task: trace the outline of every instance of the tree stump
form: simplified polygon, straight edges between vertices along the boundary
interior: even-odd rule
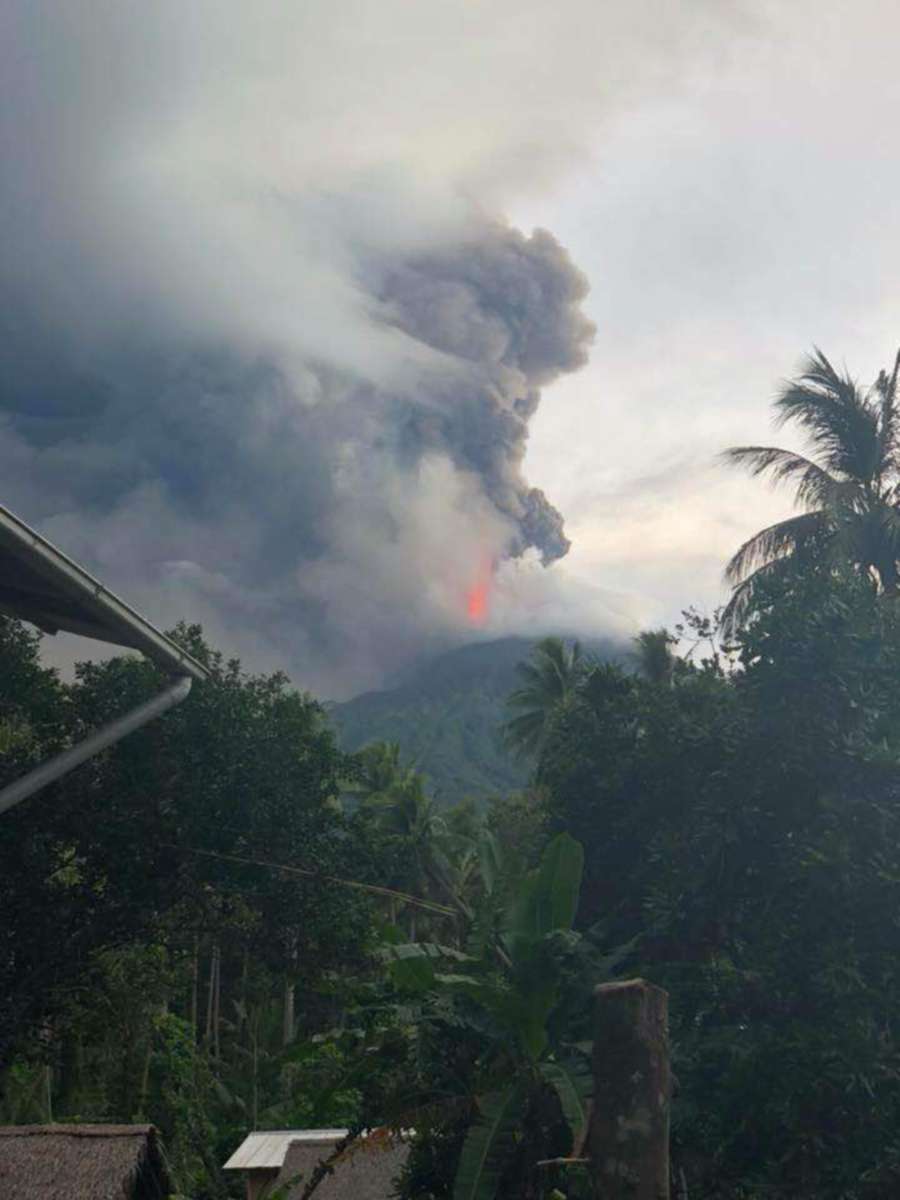
[[[600,985],[596,990],[596,1025],[593,1063],[595,1091],[588,1141],[595,1192],[599,1200],[669,1200],[669,1131],[670,1071],[668,1037],[668,993],[640,979]]]

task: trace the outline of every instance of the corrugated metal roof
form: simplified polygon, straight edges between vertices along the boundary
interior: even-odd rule
[[[290,1144],[298,1141],[310,1145],[332,1145],[348,1135],[347,1129],[322,1129],[318,1130],[291,1130],[261,1131],[250,1133],[224,1165],[223,1170],[250,1170],[281,1169]]]

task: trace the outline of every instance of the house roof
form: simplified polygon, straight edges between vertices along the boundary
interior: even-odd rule
[[[352,1143],[333,1166],[333,1172],[325,1177],[316,1189],[316,1200],[385,1200],[397,1194],[396,1182],[409,1153],[409,1143],[393,1138],[365,1138]],[[275,1185],[286,1187],[285,1200],[300,1200],[313,1172],[335,1143],[325,1146],[296,1141],[290,1144]]]
[[[250,1134],[225,1165],[226,1170],[264,1171],[275,1173],[274,1188],[286,1187],[284,1200],[299,1200],[317,1166],[332,1153],[337,1142],[347,1135],[347,1130],[324,1130],[278,1131]],[[396,1181],[410,1150],[408,1139],[383,1134],[379,1131],[354,1141],[333,1165],[333,1170],[317,1187],[315,1200],[386,1200],[396,1194]]]
[[[0,1195],[5,1200],[166,1200],[172,1190],[155,1129],[149,1125],[52,1125],[0,1126]]]
[[[319,1130],[280,1130],[251,1132],[224,1165],[223,1170],[280,1169],[284,1162],[288,1147],[294,1142],[329,1148],[347,1135],[347,1129],[323,1129]]]
[[[7,509],[0,505],[0,612],[28,621],[49,634],[62,630],[139,650],[170,674],[191,676],[196,680],[207,679],[208,673],[204,667],[93,577]]]

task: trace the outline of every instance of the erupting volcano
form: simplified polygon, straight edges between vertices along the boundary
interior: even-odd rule
[[[487,617],[488,609],[488,585],[484,582],[478,582],[467,594],[466,601],[467,615],[470,622],[474,624],[483,624]]]
[[[466,612],[469,623],[473,625],[483,625],[488,620],[490,593],[495,565],[488,557],[480,566],[476,578],[466,593]]]
[[[547,388],[585,363],[595,329],[583,309],[588,282],[549,231],[518,231],[494,205],[494,177],[480,196],[483,112],[471,115],[474,144],[442,169],[440,139],[423,138],[419,115],[387,89],[374,90],[370,139],[329,136],[362,116],[358,95],[321,67],[307,37],[306,7],[319,8],[329,30],[333,6],[286,6],[264,0],[251,26],[264,51],[233,55],[236,23],[228,5],[207,4],[196,30],[146,4],[128,23],[94,13],[106,6],[73,0],[76,21],[47,0],[12,0],[13,23],[36,21],[43,77],[27,56],[7,56],[0,71],[0,128],[17,166],[0,176],[5,242],[0,271],[3,307],[16,321],[0,320],[0,476],[6,502],[166,627],[187,617],[252,670],[286,669],[297,684],[334,699],[378,687],[460,632],[481,635],[499,622],[493,570],[530,552],[548,566],[569,549],[561,515],[524,471],[530,427]],[[122,70],[85,78],[83,93],[73,83],[86,64],[115,58]],[[235,98],[260,86],[267,99],[234,121]],[[192,59],[211,64],[220,50],[224,66],[196,87]],[[43,140],[39,155],[20,112],[22,99]],[[305,53],[315,65],[315,87],[293,69]],[[500,127],[519,145],[517,117],[503,113]],[[71,279],[91,302],[73,310]],[[381,46],[382,24],[373,4],[371,31]],[[98,111],[117,113],[114,130],[95,118]],[[166,165],[148,188],[148,163]],[[423,183],[422,142],[432,157]],[[434,35],[423,16],[425,46]]]

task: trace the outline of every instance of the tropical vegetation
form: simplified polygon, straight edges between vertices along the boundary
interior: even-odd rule
[[[547,637],[538,642],[530,658],[520,664],[517,670],[520,679],[519,686],[508,696],[507,707],[511,713],[503,729],[507,744],[524,756],[534,756],[539,752],[546,738],[553,714],[565,706],[573,698],[585,668],[585,662],[580,643],[576,641],[569,645],[560,637]]]
[[[810,455],[756,445],[731,452],[732,460],[796,485],[805,513],[750,540],[731,563],[736,593],[724,619],[689,609],[675,628],[645,630],[617,661],[556,636],[532,646],[510,686],[503,733],[523,761],[522,787],[448,805],[391,739],[344,753],[324,708],[278,675],[253,675],[215,653],[194,625],[173,632],[213,673],[185,704],[6,815],[0,825],[0,1122],[153,1120],[163,1132],[179,1189],[194,1200],[222,1200],[237,1193],[219,1167],[249,1128],[331,1126],[417,1131],[398,1190],[402,1200],[557,1199],[590,1195],[582,1143],[592,1086],[593,986],[613,976],[642,976],[669,991],[673,1061],[672,1150],[674,1195],[692,1200],[887,1200],[900,1192],[900,612],[894,528],[899,479],[895,428],[896,367],[863,391],[817,352],[779,399],[777,411],[809,434]],[[159,686],[153,668],[128,655],[80,668],[68,683],[42,664],[38,634],[0,617],[0,784]]]
[[[805,361],[800,374],[785,385],[775,402],[777,424],[796,424],[809,443],[810,455],[778,447],[754,445],[735,447],[725,452],[727,462],[748,468],[755,477],[768,473],[776,483],[793,484],[796,501],[805,511],[761,530],[742,545],[729,562],[726,574],[735,589],[724,614],[726,626],[732,627],[752,609],[755,590],[764,577],[782,572],[787,559],[815,560],[850,566],[868,579],[879,592],[895,597],[900,579],[900,425],[897,390],[900,352],[891,371],[881,371],[871,388],[861,388],[847,372],[839,372],[819,349]]]

